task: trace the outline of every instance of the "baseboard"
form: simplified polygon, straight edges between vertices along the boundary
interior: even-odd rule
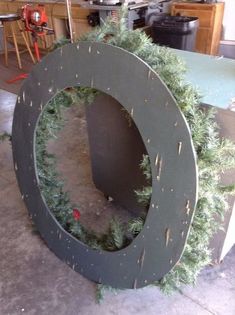
[[[233,40],[222,40],[224,41],[220,41],[220,44],[219,55],[223,55],[225,57],[235,59],[235,41]]]

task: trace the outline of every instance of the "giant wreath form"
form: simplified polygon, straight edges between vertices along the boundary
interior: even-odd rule
[[[120,48],[101,43],[82,42],[78,44],[70,44],[56,50],[43,59],[41,63],[37,65],[23,85],[19,94],[14,115],[13,140],[14,163],[22,195],[37,227],[48,245],[59,257],[85,276],[94,281],[117,287],[125,288],[140,287],[160,279],[178,262],[184,247],[193,215],[197,192],[197,178],[195,158],[190,132],[185,119],[170,92],[160,78],[149,66],[136,56]],[[151,162],[152,178],[152,196],[148,213],[143,230],[133,242],[126,248],[116,252],[98,251],[90,248],[73,237],[61,228],[48,208],[40,192],[35,159],[35,132],[40,115],[44,107],[56,93],[70,86],[91,87],[107,93],[120,102],[130,114],[138,128],[144,142]]]
[[[33,219],[43,238],[54,253],[74,269],[93,281],[118,288],[139,288],[162,279],[172,287],[182,282],[186,283],[194,280],[200,268],[208,262],[208,252],[206,248],[215,225],[213,219],[213,213],[219,212],[221,208],[226,207],[225,199],[218,189],[219,171],[230,167],[235,163],[231,157],[234,149],[229,143],[220,142],[212,114],[196,107],[199,95],[188,85],[183,85],[181,78],[174,80],[180,72],[176,64],[173,70],[167,62],[172,54],[166,49],[155,48],[141,33],[124,31],[123,48],[126,44],[137,46],[135,54],[117,46],[122,41],[120,36],[109,41],[113,44],[84,41],[63,46],[48,55],[35,67],[23,85],[18,96],[14,115],[12,141],[15,169],[22,196]],[[143,228],[136,238],[126,247],[112,252],[94,249],[72,235],[62,227],[48,207],[40,188],[36,157],[36,129],[41,116],[47,105],[55,96],[68,87],[86,87],[102,91],[115,99],[128,111],[139,131],[150,159],[152,179],[152,194],[149,208]],[[181,257],[189,234],[189,229],[193,219],[197,197],[197,182],[198,178],[194,145],[199,158],[201,188],[193,227],[183,257]],[[160,57],[158,50],[166,55],[159,58],[160,75],[165,79],[164,83],[156,72],[157,66],[153,67],[144,61]],[[90,37],[101,38],[102,30]],[[192,131],[192,136],[182,110],[186,116]],[[215,160],[214,150],[220,158]],[[136,36],[136,42],[130,38]],[[142,54],[147,58],[138,58]],[[197,123],[201,122],[203,128]],[[174,96],[179,104],[179,109]]]

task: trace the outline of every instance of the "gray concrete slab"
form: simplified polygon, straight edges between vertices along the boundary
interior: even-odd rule
[[[47,247],[37,233],[27,214],[27,211],[22,200],[18,189],[12,164],[11,147],[7,141],[0,144],[0,315],[15,315],[19,314],[36,315],[132,315],[156,315],[235,315],[235,248],[226,256],[222,264],[206,268],[199,277],[197,284],[194,288],[188,287],[182,288],[182,290],[168,297],[161,293],[158,288],[150,287],[138,290],[125,290],[118,293],[107,292],[102,305],[96,304],[95,293],[95,284],[84,278],[58,259]],[[0,90],[0,132],[5,130],[6,125],[8,132],[11,124],[15,95]]]

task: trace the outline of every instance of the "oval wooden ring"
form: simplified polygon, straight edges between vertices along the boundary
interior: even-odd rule
[[[22,196],[33,219],[42,237],[54,253],[74,269],[93,281],[119,288],[139,288],[162,278],[179,260],[183,251],[193,216],[197,194],[197,172],[196,161],[190,131],[186,121],[169,90],[156,73],[144,62],[139,58],[123,49],[102,43],[81,42],[64,46],[47,55],[40,63],[36,65],[23,85],[19,93],[14,114],[12,140],[14,163],[16,173]],[[72,86],[79,86],[92,87],[112,96],[130,113],[141,134],[151,161],[152,179],[152,187],[153,191],[150,206],[143,229],[128,247],[116,252],[110,252],[94,250],[73,237],[60,226],[47,206],[39,188],[35,157],[35,133],[39,117],[44,107],[59,91]]]

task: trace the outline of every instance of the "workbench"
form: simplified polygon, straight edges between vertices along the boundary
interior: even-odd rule
[[[187,67],[186,80],[193,84],[195,86],[197,86],[202,93],[202,103],[210,105],[226,110],[228,109],[232,110],[233,105],[235,101],[235,60],[221,57],[216,57],[202,54],[179,50],[174,50],[174,52],[185,61]]]

